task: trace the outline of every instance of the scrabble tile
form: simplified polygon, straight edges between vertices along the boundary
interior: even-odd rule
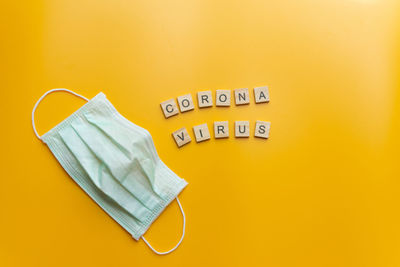
[[[235,89],[234,91],[235,99],[235,103],[236,105],[240,105],[249,104],[250,101],[249,92],[248,88],[242,88],[240,89]]]
[[[255,127],[255,131],[254,136],[256,137],[263,138],[267,139],[269,136],[270,127],[271,123],[269,122],[261,121],[257,120],[256,123]]]
[[[186,129],[187,128],[182,128],[172,133],[172,135],[175,141],[179,148],[186,144],[191,142],[191,139]]]
[[[229,128],[228,121],[215,121],[214,124],[214,137],[217,138],[225,138],[229,137]]]
[[[250,133],[249,121],[235,121],[235,136],[238,137],[249,137]]]
[[[193,131],[197,142],[205,141],[210,139],[210,133],[208,127],[206,123],[199,125],[193,127]]]
[[[187,94],[182,96],[177,97],[178,102],[179,106],[181,112],[184,112],[189,111],[194,109],[194,105],[193,100],[191,94]]]
[[[256,87],[254,88],[254,92],[255,102],[258,103],[265,103],[269,102],[269,95],[268,86],[265,86],[261,87]]]
[[[200,108],[209,107],[213,106],[212,92],[210,91],[202,91],[197,93],[198,101],[198,105]]]
[[[216,90],[216,106],[230,106],[231,102],[231,90]]]
[[[168,118],[175,115],[179,113],[178,108],[174,99],[170,99],[166,101],[165,101],[160,104],[165,117],[166,118]]]

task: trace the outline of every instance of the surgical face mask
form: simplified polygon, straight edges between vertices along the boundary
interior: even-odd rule
[[[35,135],[46,144],[65,170],[82,189],[106,212],[137,240],[141,239],[156,253],[161,255],[169,253],[176,249],[183,240],[185,229],[185,215],[177,196],[188,183],[179,177],[162,162],[158,156],[151,136],[148,131],[134,124],[123,117],[106,98],[104,94],[100,93],[90,100],[67,89],[54,89],[47,92],[37,101],[32,112],[32,124]],[[34,114],[38,105],[48,94],[57,91],[65,91],[88,101],[87,103],[59,124],[42,136],[37,133],[34,121]],[[181,239],[175,247],[165,252],[159,252],[154,249],[143,236],[153,222],[175,198],[183,215],[183,230]]]

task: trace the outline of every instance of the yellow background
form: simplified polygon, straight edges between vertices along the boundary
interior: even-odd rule
[[[49,0],[45,1],[3,1],[0,13],[1,159],[0,266],[312,266],[400,266],[400,174],[399,170],[400,98],[400,6],[397,0],[348,0],[180,1],[90,0],[74,1]],[[187,215],[187,235],[179,249],[167,256],[158,256],[151,252],[142,241],[136,242],[108,216],[70,179],[45,145],[36,139],[31,128],[30,113],[35,102],[46,90],[60,87],[69,88],[90,98],[102,91],[125,117],[150,131],[161,157],[171,169],[190,183],[180,196]],[[167,99],[203,90],[229,89],[270,85],[271,103],[255,105],[253,99],[248,106],[196,110],[165,120],[158,103]],[[179,127],[187,127],[193,137],[191,126],[207,122],[210,128],[214,120],[229,120],[232,128],[234,120],[250,120],[252,125],[256,119],[271,121],[271,138],[266,141],[252,137],[244,140],[231,137],[227,140],[212,140],[199,144],[193,142],[181,149],[177,148],[170,134]],[[82,105],[83,101],[69,94],[57,93],[47,97],[37,111],[36,119],[39,132],[43,134]],[[168,249],[178,241],[182,223],[177,204],[173,202],[145,235],[158,250]]]

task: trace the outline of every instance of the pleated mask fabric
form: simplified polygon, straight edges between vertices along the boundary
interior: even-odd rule
[[[157,154],[152,138],[149,132],[124,118],[107,99],[103,93],[98,94],[79,109],[59,124],[42,136],[37,133],[34,121],[34,113],[39,103],[47,94],[57,91],[66,91],[87,100],[86,98],[66,89],[53,89],[44,94],[36,104],[32,113],[32,122],[35,134],[46,144],[64,169],[81,188],[106,212],[137,240],[142,237],[154,252],[162,255],[173,251],[182,242],[183,236],[175,248],[167,252],[159,252],[153,249],[143,236],[153,222],[173,200],[177,199],[183,215],[183,210],[176,196],[186,187],[187,182],[178,176],[163,163]]]

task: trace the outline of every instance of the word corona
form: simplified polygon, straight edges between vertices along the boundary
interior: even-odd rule
[[[164,115],[167,119],[175,115],[179,114],[179,110],[182,113],[194,110],[194,104],[193,99],[191,94],[185,94],[187,95],[178,96],[177,98],[178,106],[176,103],[174,98],[165,101],[160,104]],[[215,106],[220,107],[227,107],[231,106],[231,90],[216,90],[215,95]],[[212,107],[214,103],[211,90],[207,91],[203,91],[197,92],[197,102],[199,108],[205,108]],[[248,88],[234,89],[234,97],[235,105],[246,105],[250,103],[250,96]],[[260,87],[254,87],[254,99],[256,104],[269,102],[269,92],[267,86]]]
[[[234,128],[235,138],[248,138],[250,135],[250,121],[235,121]],[[197,143],[205,141],[210,140],[210,132],[207,123],[204,124],[193,126],[193,132]],[[225,138],[229,138],[229,121],[215,121],[213,127],[214,125],[214,139]],[[271,123],[270,122],[262,121],[257,120],[255,124],[254,131],[254,136],[259,138],[263,138],[265,139],[269,138],[270,127]],[[181,147],[191,142],[191,138],[186,128],[182,128],[172,133],[172,135],[178,147]]]

